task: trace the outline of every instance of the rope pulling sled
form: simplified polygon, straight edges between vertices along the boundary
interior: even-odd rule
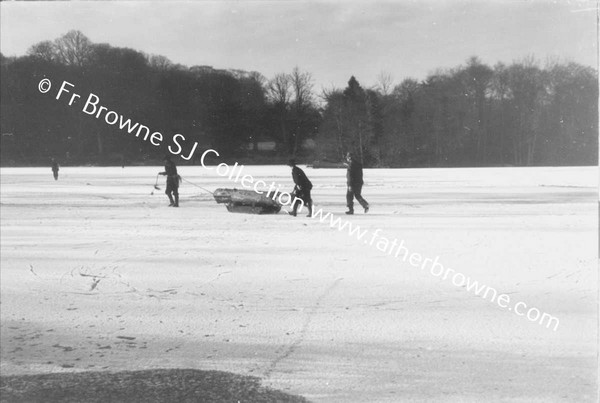
[[[258,192],[251,190],[219,188],[213,192],[205,188],[187,180],[180,176],[180,179],[185,182],[201,189],[211,194],[218,204],[224,204],[229,212],[237,213],[258,214],[276,214],[280,212],[282,205],[278,201],[274,199],[276,193]],[[158,174],[154,186],[154,190],[161,190],[158,186]],[[153,195],[154,191],[150,194]]]

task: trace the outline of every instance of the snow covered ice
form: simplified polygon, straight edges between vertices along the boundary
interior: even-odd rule
[[[440,260],[446,265],[561,320],[555,332],[386,254],[318,220],[284,214],[261,216],[229,213],[206,192],[185,182],[180,189],[180,209],[168,208],[162,178],[152,196],[155,176],[163,167],[61,167],[59,181],[53,180],[50,168],[1,168],[1,372],[6,375],[67,371],[172,368],[216,369],[261,377],[264,384],[320,402],[382,401],[593,401],[596,391],[597,323],[598,167],[442,169],[366,169],[363,195],[371,205],[370,213],[345,216],[345,171],[340,169],[304,169],[314,185],[313,196],[315,206],[387,238],[403,240],[409,251]],[[211,190],[221,187],[241,187],[200,166],[179,166],[179,173],[187,180]],[[246,166],[245,172],[268,183],[274,181],[290,191],[293,186],[288,167]]]

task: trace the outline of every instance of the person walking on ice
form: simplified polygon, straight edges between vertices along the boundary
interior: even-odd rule
[[[170,202],[169,207],[179,207],[179,197],[178,190],[180,177],[179,177],[175,163],[171,159],[169,155],[166,155],[163,160],[165,161],[165,171],[158,173],[161,175],[166,175],[166,188],[165,193],[168,197]]]
[[[303,170],[296,166],[296,162],[294,159],[290,159],[288,164],[292,169],[292,176],[295,186],[292,195],[294,202],[292,206],[292,211],[288,213],[293,216],[297,216],[297,210],[302,201],[306,205],[308,212],[307,217],[312,217],[312,201],[311,194],[312,184],[305,174]]]
[[[55,180],[58,180],[59,165],[54,158],[52,158],[51,163],[51,167],[53,174]]]
[[[363,208],[366,214],[369,210],[369,203],[362,197],[361,193],[363,184],[363,169],[362,165],[355,157],[352,153],[348,152],[346,157],[347,163],[347,192],[346,197],[348,210],[346,214],[350,215],[354,214],[354,197],[358,201]]]

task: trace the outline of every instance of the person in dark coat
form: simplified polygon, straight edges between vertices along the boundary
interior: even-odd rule
[[[166,155],[164,159],[165,163],[165,171],[158,173],[161,175],[165,175],[167,176],[165,193],[168,197],[170,202],[169,207],[179,207],[179,196],[178,192],[179,182],[179,177],[175,163],[171,159],[169,155]]]
[[[312,200],[311,195],[312,183],[307,177],[303,170],[296,166],[296,162],[294,159],[290,159],[288,164],[292,169],[292,176],[295,186],[292,195],[294,202],[292,206],[292,211],[288,213],[293,216],[297,216],[297,210],[301,203],[300,199],[308,209],[308,213],[307,217],[312,217]]]
[[[59,165],[53,157],[51,163],[51,167],[53,174],[55,180],[57,180],[58,179]]]
[[[369,210],[369,203],[362,197],[361,193],[363,184],[363,168],[361,163],[354,158],[353,154],[349,152],[346,157],[347,161],[347,192],[346,196],[348,211],[345,213],[350,215],[354,214],[354,197],[364,209],[366,214]]]

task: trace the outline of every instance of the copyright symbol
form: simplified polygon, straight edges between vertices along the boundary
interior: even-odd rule
[[[41,93],[46,93],[50,90],[51,86],[51,81],[47,78],[45,78],[41,80],[38,85],[38,88]]]

